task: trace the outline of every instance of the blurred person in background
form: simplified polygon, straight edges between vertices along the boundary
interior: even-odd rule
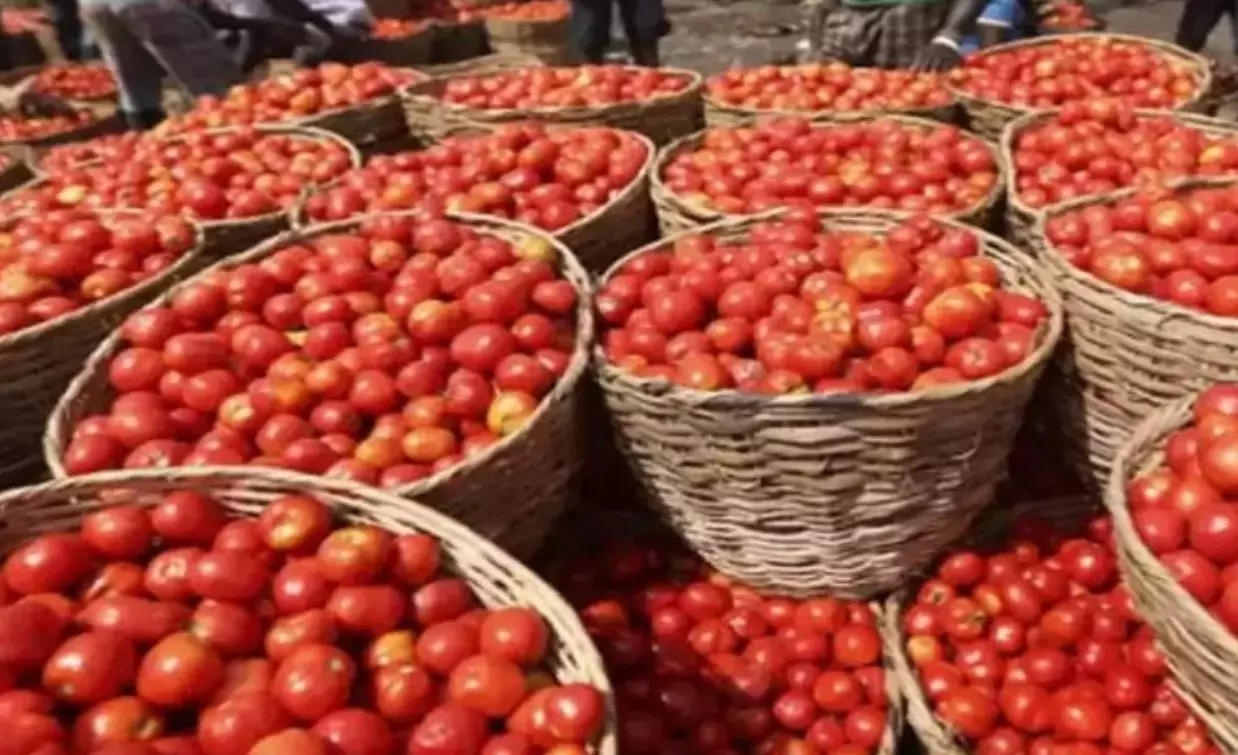
[[[586,63],[603,63],[611,41],[611,32],[614,4],[618,5],[620,18],[634,64],[656,68],[660,65],[659,42],[670,30],[662,0],[572,0],[572,24],[578,50]]]
[[[1175,44],[1197,53],[1203,50],[1212,32],[1223,17],[1229,15],[1233,50],[1238,55],[1238,11],[1233,0],[1186,0],[1179,19],[1175,39]]]
[[[46,3],[47,12],[56,36],[59,47],[67,60],[79,61],[98,57],[98,52],[94,45],[81,20],[78,0],[51,0]]]

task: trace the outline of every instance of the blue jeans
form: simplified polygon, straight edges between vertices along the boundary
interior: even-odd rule
[[[230,50],[217,38],[214,28],[197,12],[180,0],[81,0],[82,20],[93,36],[118,83],[120,105],[127,114],[153,113],[162,111],[162,83],[165,75],[169,76],[189,96],[221,95],[242,79],[242,73]]]
[[[577,46],[586,61],[600,62],[609,47],[614,5],[616,0],[572,0],[572,27]],[[629,44],[635,46],[653,44],[666,32],[666,22],[662,0],[617,0],[621,20]]]

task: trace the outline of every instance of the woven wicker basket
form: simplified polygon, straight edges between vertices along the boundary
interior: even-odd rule
[[[1140,423],[1117,454],[1105,494],[1105,502],[1113,518],[1121,570],[1135,603],[1155,632],[1160,646],[1181,687],[1194,701],[1203,701],[1201,716],[1224,752],[1238,752],[1238,639],[1188,593],[1145,545],[1134,527],[1127,504],[1126,488],[1132,478],[1164,462],[1163,444],[1170,434],[1191,422],[1195,395],[1172,401],[1153,413]]]
[[[103,114],[96,120],[77,128],[40,138],[28,140],[19,143],[33,149],[38,149],[90,139],[99,136],[122,132],[127,128],[123,118],[116,114],[113,107],[111,114]],[[16,142],[0,142],[0,146],[7,146],[17,144]]]
[[[484,25],[490,46],[495,52],[531,56],[548,65],[567,65],[577,62],[578,57],[571,34],[570,17],[552,20],[530,20],[487,18]]]
[[[11,146],[7,147],[0,147],[0,154],[8,158],[11,162],[0,170],[0,193],[6,192],[21,186],[34,178],[34,171],[31,164],[31,151],[21,146]]]
[[[180,468],[99,473],[0,493],[0,548],[7,552],[32,535],[76,528],[84,514],[116,502],[116,498],[144,505],[155,505],[165,493],[185,490],[209,494],[235,514],[254,517],[268,503],[288,494],[310,495],[334,507],[347,522],[377,525],[396,533],[422,533],[435,538],[441,546],[446,571],[466,581],[482,605],[489,607],[519,606],[535,608],[545,620],[552,637],[548,654],[548,669],[557,681],[588,684],[603,692],[608,708],[603,730],[592,751],[602,755],[617,755],[617,721],[612,690],[599,654],[576,613],[554,589],[523,564],[465,526],[421,504],[370,487],[344,481],[278,471],[243,468]]]
[[[1034,351],[1023,364],[983,381],[925,392],[878,395],[863,394],[763,396],[732,391],[700,392],[633,376],[608,362],[598,349],[593,360],[623,453],[655,505],[692,547],[722,573],[755,587],[796,595],[826,594],[863,599],[901,586],[966,529],[974,515],[987,504],[1004,476],[1010,447],[1041,371],[1061,333],[1061,307],[1048,275],[1026,256],[994,236],[978,232],[984,254],[997,263],[1008,285],[1041,297],[1051,314]],[[841,230],[879,232],[895,225],[903,216],[878,210],[822,214],[828,226]],[[756,219],[718,223],[697,230],[729,240],[743,238]],[[632,255],[674,243],[673,237]]]
[[[1015,172],[1015,144],[1020,135],[1053,119],[1056,111],[1037,111],[1020,116],[1006,125],[1002,132],[999,148],[1002,162],[1007,170],[1006,219],[1007,237],[1021,247],[1036,250],[1042,241],[1036,230],[1037,221],[1047,211],[1051,211],[1053,206],[1034,208],[1028,206],[1021,200],[1016,187],[1017,176]],[[1140,118],[1168,118],[1198,131],[1211,138],[1238,138],[1238,124],[1192,113],[1140,109],[1135,111]]]
[[[737,219],[744,216],[727,215],[702,206],[674,193],[666,187],[661,178],[670,162],[680,154],[698,148],[709,130],[676,140],[660,150],[650,178],[650,193],[657,215],[659,226],[666,236],[722,220]],[[992,219],[997,204],[1003,194],[1003,181],[1000,172],[998,181],[985,199],[973,207],[949,216],[959,221],[980,227],[987,227]],[[875,115],[865,118],[847,119],[843,122],[874,121],[878,120],[893,121],[911,127],[934,128],[942,126],[940,121],[901,115]],[[1001,171],[1003,163],[997,150],[987,142],[983,142],[992,155],[995,169]],[[841,122],[818,119],[815,123],[826,128]]]
[[[447,470],[396,491],[426,503],[459,520],[515,554],[526,557],[536,549],[573,496],[581,463],[581,425],[579,419],[579,391],[593,332],[593,314],[588,299],[589,277],[567,248],[552,240],[563,274],[580,294],[576,314],[577,327],[572,359],[566,372],[523,429]],[[57,403],[47,423],[42,447],[49,468],[57,478],[66,476],[61,459],[75,426],[84,415],[106,409],[113,395],[107,376],[109,360],[123,346],[116,332],[91,353]],[[284,247],[318,235],[351,231],[372,214],[352,219],[297,229],[266,241],[252,250],[219,263],[214,269],[255,262]],[[481,232],[515,240],[532,237],[547,238],[545,234],[522,225],[487,217],[461,214],[454,218]],[[170,299],[171,291],[153,304],[162,306]],[[415,211],[385,214],[416,215]]]
[[[431,61],[438,27],[436,23],[429,23],[423,28],[409,35],[397,38],[383,38],[369,37],[360,47],[357,54],[361,59],[379,61],[394,67],[408,67],[421,66]]]
[[[284,124],[315,128],[334,133],[358,147],[365,148],[374,143],[379,143],[406,136],[408,132],[399,97],[395,93],[349,107],[325,112]]]
[[[1045,239],[1043,259],[1054,273],[1063,304],[1069,334],[1055,358],[1054,380],[1060,384],[1051,394],[1062,446],[1084,482],[1099,490],[1105,487],[1115,455],[1138,423],[1148,414],[1170,402],[1216,382],[1238,379],[1238,364],[1233,357],[1238,347],[1238,319],[1213,316],[1154,298],[1124,291],[1069,263]],[[1131,189],[1059,205],[1037,223],[1037,234],[1043,239],[1046,219],[1091,205],[1107,204],[1136,193]],[[1236,181],[1198,179],[1179,182],[1179,187],[1230,186]]]
[[[921,686],[918,674],[906,654],[903,626],[903,608],[914,595],[913,591],[903,590],[886,600],[882,629],[888,664],[896,677],[905,702],[907,719],[928,755],[972,755],[976,751],[959,738],[934,715],[931,704]],[[999,543],[1013,521],[1024,515],[1032,515],[1068,529],[1081,524],[1084,517],[1099,510],[1098,502],[1084,498],[1063,498],[1024,503],[1011,507],[1000,507],[989,511],[978,521],[975,531],[968,534],[964,542],[980,547]]]
[[[1196,75],[1198,83],[1197,93],[1189,100],[1173,109],[1182,111],[1203,112],[1204,108],[1203,100],[1211,86],[1211,71],[1206,59],[1177,46],[1151,38],[1120,34],[1089,32],[1033,38],[1006,43],[987,48],[978,54],[983,56],[1054,43],[1065,36],[1072,39],[1089,38],[1128,42],[1144,45],[1157,50],[1167,58],[1185,65]],[[1040,109],[985,100],[950,84],[947,76],[947,86],[965,110],[971,130],[993,141],[999,140],[1006,125],[1025,114],[1036,112]]]
[[[465,75],[478,75],[510,69],[536,67],[543,64],[536,58],[528,55],[505,53],[494,53],[456,62],[419,66],[418,70],[431,77],[442,78]]]
[[[87,357],[109,334],[113,333],[123,319],[177,280],[201,266],[204,243],[201,229],[196,229],[198,236],[196,244],[166,270],[124,291],[55,319],[0,337],[0,406],[4,406],[5,420],[0,427],[0,485],[26,483],[43,474],[43,465],[36,447],[50,412]],[[131,211],[103,211],[97,214],[102,218],[135,214]]]
[[[408,87],[400,91],[408,127],[412,133],[430,141],[436,141],[445,134],[457,129],[507,122],[531,120],[547,124],[609,126],[642,133],[659,145],[698,130],[701,122],[700,96],[701,76],[696,72],[679,69],[664,69],[668,72],[688,77],[689,83],[682,91],[637,103],[621,103],[605,106],[559,107],[483,110],[441,102],[439,98],[449,78],[442,77]]]
[[[489,51],[484,23],[480,18],[468,21],[441,22],[437,25],[432,50],[431,61],[440,64],[448,64],[466,62],[486,55]]]

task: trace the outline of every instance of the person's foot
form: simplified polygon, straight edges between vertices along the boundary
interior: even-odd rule
[[[660,58],[658,44],[655,40],[654,42],[630,43],[631,50],[633,61],[637,66],[652,67],[660,67]]]
[[[135,131],[145,131],[154,128],[166,118],[166,114],[160,110],[150,110],[148,111],[124,112],[123,117],[130,130]]]

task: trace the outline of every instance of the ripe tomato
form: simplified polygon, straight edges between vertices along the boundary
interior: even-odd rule
[[[319,644],[308,644],[296,648],[280,663],[272,684],[272,693],[281,706],[298,719],[316,722],[328,713],[341,707],[347,701],[356,673],[355,664],[347,654],[335,647]]]
[[[216,651],[189,632],[179,632],[167,636],[147,652],[141,661],[138,671],[136,689],[141,699],[163,707],[176,708],[208,699],[223,681],[223,662]]]

